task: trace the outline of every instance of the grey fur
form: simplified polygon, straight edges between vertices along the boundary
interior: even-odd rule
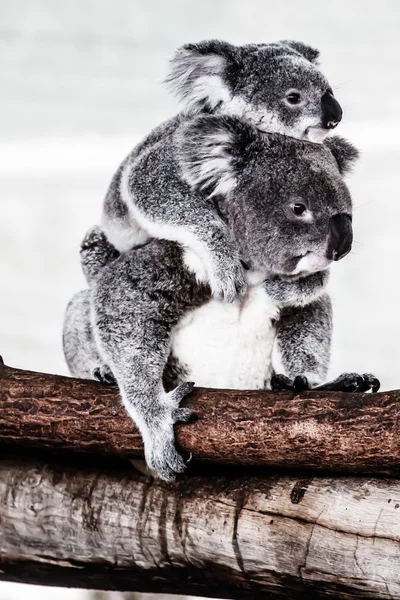
[[[261,273],[266,282],[260,291],[276,301],[278,317],[270,326],[276,333],[275,346],[287,378],[306,373],[314,384],[322,382],[326,374],[330,348],[331,308],[325,289],[327,274],[318,272],[331,264],[326,255],[331,235],[331,217],[341,213],[351,214],[351,198],[340,174],[335,155],[325,146],[274,134],[263,134],[237,118],[208,115],[189,120],[178,120],[176,129],[151,152],[168,153],[170,170],[149,170],[146,192],[150,201],[158,201],[152,186],[157,180],[164,191],[178,200],[188,189],[183,182],[183,176],[192,181],[190,201],[194,206],[204,198],[204,194],[220,189],[220,193],[213,196],[213,203],[220,222],[225,224],[234,245],[252,273]],[[173,424],[178,420],[187,420],[191,413],[178,405],[193,385],[185,381],[189,372],[186,365],[177,363],[178,357],[171,357],[171,335],[187,314],[211,302],[211,290],[207,282],[188,268],[185,261],[187,250],[170,241],[152,240],[119,256],[102,231],[96,228],[85,237],[81,251],[82,265],[89,284],[93,311],[92,329],[95,335],[82,338],[82,330],[90,330],[90,322],[74,317],[74,310],[88,316],[89,292],[83,292],[71,304],[65,323],[64,337],[66,358],[73,375],[76,367],[74,345],[87,346],[88,356],[101,355],[100,365],[110,368],[117,381],[124,404],[143,435],[147,463],[162,479],[169,480],[184,469],[184,463],[174,446]],[[300,201],[308,206],[307,219],[296,217],[291,207]],[[163,378],[177,383],[173,390],[165,392]],[[228,177],[232,188],[224,192],[220,184]],[[341,149],[341,165],[347,150],[338,143],[333,150]],[[95,336],[95,350],[90,346]]]
[[[330,349],[332,330],[332,310],[329,295],[322,290],[320,297],[300,309],[293,307],[287,306],[282,310],[281,317],[277,330],[276,342],[281,361],[285,368],[285,373],[288,377],[293,379],[300,374],[308,377],[312,386],[318,385],[326,380],[330,357]]]
[[[220,110],[220,114],[229,114],[247,118],[265,131],[274,131],[303,138],[308,127],[322,123],[321,98],[330,87],[327,80],[318,68],[316,62],[319,52],[301,42],[288,41],[266,44],[250,44],[238,46],[219,40],[209,40],[194,44],[188,44],[178,49],[171,61],[171,67],[166,82],[181,101],[184,107],[192,112]],[[285,102],[286,93],[291,90],[298,90],[302,95],[304,103],[300,106],[294,107]],[[306,117],[309,121],[306,126],[301,123]]]
[[[328,82],[316,66],[318,51],[300,42],[286,41],[269,44],[253,44],[237,46],[216,39],[195,44],[189,44],[179,49],[172,60],[167,82],[183,102],[184,112],[156,128],[127,158],[114,176],[104,202],[102,226],[108,238],[118,250],[124,251],[152,237],[168,239],[185,245],[200,255],[207,269],[212,292],[215,297],[230,302],[238,295],[245,292],[246,284],[238,250],[233,243],[229,230],[219,216],[214,203],[207,193],[193,195],[193,181],[178,167],[177,156],[180,135],[185,124],[195,113],[210,112],[220,115],[236,115],[257,126],[260,131],[277,132],[299,138],[317,137],[320,142],[328,132],[326,110],[323,98],[327,97],[328,108],[334,101]],[[296,89],[301,95],[299,106],[288,103],[288,93]]]
[[[87,290],[84,290],[75,295],[68,304],[64,317],[63,336],[63,348],[65,357],[70,371],[74,376],[79,378],[90,379],[94,378],[94,370],[103,366],[103,362],[98,351],[91,322],[91,305],[90,296]]]

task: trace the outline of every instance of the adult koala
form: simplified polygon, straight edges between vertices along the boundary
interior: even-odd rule
[[[276,132],[301,139],[320,141],[341,121],[342,111],[327,80],[317,66],[318,51],[300,42],[286,41],[269,44],[250,44],[238,47],[218,39],[184,46],[178,50],[172,60],[168,83],[182,102],[183,113],[161,124],[126,158],[114,176],[105,199],[102,220],[102,226],[108,238],[119,251],[124,251],[152,237],[167,239],[183,244],[197,253],[205,266],[213,295],[229,303],[239,294],[244,293],[247,285],[238,250],[224,222],[220,218],[210,197],[183,193],[187,188],[183,177],[180,194],[171,194],[168,179],[150,176],[162,170],[171,173],[175,186],[177,156],[172,154],[175,148],[164,148],[164,144],[180,129],[182,118],[201,112],[222,115],[234,115],[249,122],[262,132]],[[230,185],[229,175],[221,177],[212,194],[226,193]],[[219,167],[210,161],[207,167]]]
[[[173,426],[176,421],[189,419],[190,411],[179,406],[181,400],[193,387],[192,379],[200,386],[255,389],[270,388],[285,388],[318,386],[322,389],[375,390],[380,385],[372,375],[347,374],[324,386],[329,361],[332,323],[330,301],[325,289],[328,267],[350,252],[352,241],[351,198],[342,176],[357,156],[355,149],[341,138],[331,138],[329,147],[274,134],[262,133],[238,118],[208,115],[182,122],[171,155],[178,157],[169,172],[161,170],[153,175],[172,193],[192,194],[194,203],[206,191],[220,190],[214,197],[217,212],[226,224],[246,266],[248,292],[229,305],[213,298],[207,273],[200,258],[189,249],[170,241],[154,239],[119,256],[102,231],[97,227],[86,236],[81,249],[82,266],[91,290],[76,295],[67,309],[64,331],[64,350],[71,374],[82,377],[115,377],[125,406],[143,435],[147,463],[162,479],[169,480],[184,469],[184,463],[174,446]]]

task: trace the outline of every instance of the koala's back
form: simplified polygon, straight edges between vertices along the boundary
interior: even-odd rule
[[[121,184],[123,176],[127,170],[131,171],[137,164],[140,175],[143,175],[143,184],[147,182],[147,174],[143,172],[141,166],[143,162],[148,163],[145,157],[158,147],[169,143],[182,121],[182,115],[178,115],[164,122],[151,131],[129,154],[121,164],[112,179],[104,199],[102,217],[102,226],[109,240],[116,248],[122,252],[143,243],[148,239],[148,235],[142,230],[129,210],[130,203],[126,202],[121,192]],[[168,164],[163,166],[168,169]]]
[[[181,315],[205,302],[210,296],[209,286],[197,282],[195,276],[185,268],[183,260],[183,251],[176,243],[153,239],[139,247],[132,248],[104,267],[93,288],[93,297],[99,321],[119,321],[122,338],[136,320],[165,319],[169,324],[178,322]]]

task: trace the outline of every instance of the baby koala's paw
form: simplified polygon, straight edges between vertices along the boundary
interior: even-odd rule
[[[81,244],[80,257],[81,255],[81,265],[84,273],[89,285],[100,275],[103,268],[106,265],[117,258],[119,254],[108,240],[105,234],[100,227],[96,226],[88,231]]]
[[[243,296],[247,289],[247,284],[243,267],[240,261],[227,262],[223,265],[220,265],[220,267],[210,278],[210,284],[212,293],[214,297],[224,302],[231,303],[239,296]]]
[[[120,254],[108,240],[103,230],[98,226],[93,226],[86,234],[81,244],[81,256],[96,254],[104,256],[109,260],[115,259]]]
[[[100,245],[108,244],[107,238],[101,227],[97,226],[93,226],[85,235],[84,239],[82,241],[81,246],[82,250],[91,249]]]

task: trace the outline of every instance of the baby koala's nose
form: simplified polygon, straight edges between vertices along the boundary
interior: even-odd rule
[[[353,235],[351,216],[347,214],[339,214],[332,217],[330,223],[330,231],[328,237],[328,244],[326,254],[326,256],[329,260],[338,261],[349,253],[352,247]]]
[[[324,94],[321,99],[322,113],[322,122],[324,127],[328,129],[332,129],[336,127],[341,120],[343,115],[342,109],[339,103],[334,96],[331,90],[327,90]]]

